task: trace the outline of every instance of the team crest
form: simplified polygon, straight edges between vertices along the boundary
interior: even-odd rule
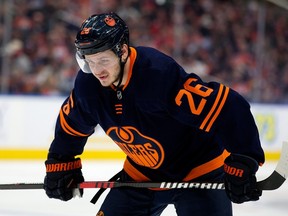
[[[116,22],[114,18],[109,16],[105,18],[104,21],[107,25],[111,27],[115,26]]]
[[[123,127],[112,127],[106,132],[108,136],[110,136],[113,140],[123,151],[126,155],[136,163],[142,166],[148,167],[153,169],[157,169],[162,163],[164,159],[164,151],[161,144],[156,140],[150,137],[144,135],[139,132],[136,128],[128,126]]]

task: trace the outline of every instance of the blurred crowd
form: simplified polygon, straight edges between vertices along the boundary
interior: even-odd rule
[[[200,75],[206,81],[216,80],[222,82],[238,91],[251,102],[274,103],[288,103],[288,11],[271,3],[262,1],[216,0],[78,0],[2,0],[0,8],[0,47],[1,53],[0,64],[1,72],[0,77],[1,93],[10,94],[57,95],[67,95],[71,91],[76,74],[79,69],[74,57],[75,53],[74,43],[76,32],[83,20],[92,14],[102,12],[115,11],[126,21],[130,29],[130,39],[132,47],[141,45],[154,47],[174,57],[186,70]]]

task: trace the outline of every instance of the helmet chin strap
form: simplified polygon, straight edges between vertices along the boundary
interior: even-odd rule
[[[121,58],[119,58],[120,64],[120,68],[119,81],[116,87],[117,97],[120,101],[122,98],[122,92],[120,88],[121,84],[123,80],[124,72],[124,68],[128,58],[128,56],[122,63]]]

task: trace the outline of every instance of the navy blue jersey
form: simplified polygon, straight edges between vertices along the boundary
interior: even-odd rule
[[[214,82],[204,83],[195,73],[186,73],[181,66],[170,57],[152,48],[143,47],[131,48],[130,62],[130,68],[127,81],[121,89],[116,90],[114,86],[103,87],[93,75],[79,71],[72,92],[62,105],[57,122],[54,139],[49,151],[57,154],[74,156],[82,154],[87,139],[94,131],[95,126],[100,125],[106,133],[127,155],[124,165],[124,170],[136,181],[172,181],[191,180],[208,173],[221,167],[225,158],[231,152],[251,156],[261,164],[264,163],[264,154],[260,144],[258,131],[251,113],[249,104],[236,92],[220,83]]]

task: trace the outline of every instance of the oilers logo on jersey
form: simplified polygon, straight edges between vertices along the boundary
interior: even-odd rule
[[[125,153],[129,157],[133,160],[136,164],[154,169],[157,169],[162,164],[164,157],[164,151],[161,144],[156,140],[150,137],[144,135],[139,132],[136,128],[129,126],[122,127],[111,127],[107,132],[108,136],[110,136],[114,141]]]

